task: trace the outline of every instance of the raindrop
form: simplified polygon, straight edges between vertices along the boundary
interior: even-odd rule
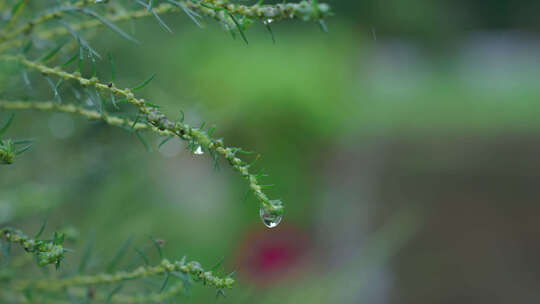
[[[196,155],[200,155],[204,154],[204,152],[200,144],[195,151],[193,153]]]
[[[277,226],[281,221],[283,217],[282,215],[274,215],[266,212],[265,208],[261,206],[259,214],[262,221],[265,226],[269,228],[273,228]]]

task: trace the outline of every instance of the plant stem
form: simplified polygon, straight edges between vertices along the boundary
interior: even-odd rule
[[[310,2],[304,1],[298,3],[294,3],[271,5],[257,5],[249,6],[232,4],[224,1],[208,0],[203,0],[199,2],[187,1],[175,1],[178,6],[167,3],[163,3],[153,8],[152,11],[145,9],[123,12],[113,15],[109,15],[104,18],[112,22],[118,22],[137,19],[154,15],[152,14],[162,15],[167,13],[178,12],[183,8],[202,15],[213,18],[234,28],[236,26],[229,14],[244,16],[242,17],[257,19],[265,21],[271,19],[273,22],[285,19],[301,19],[305,21],[316,21],[325,18],[331,14],[327,4],[318,4],[316,10]],[[20,34],[30,32],[34,26],[60,16],[61,8],[57,10],[39,17],[15,30],[11,32],[0,35],[0,52],[23,45],[24,39],[13,39]],[[63,27],[56,27],[52,29],[38,32],[36,36],[43,40],[50,39],[57,36],[65,35],[69,33],[67,29]],[[99,20],[94,19],[70,25],[75,30],[83,30],[101,26],[104,24]],[[89,4],[88,1],[80,1],[69,6],[73,8],[81,7]]]
[[[235,282],[233,278],[221,278],[215,277],[210,271],[204,271],[198,262],[190,262],[185,264],[181,261],[171,263],[165,258],[158,266],[141,266],[133,271],[127,272],[123,271],[111,274],[104,273],[93,275],[82,275],[58,279],[34,280],[24,280],[12,282],[15,290],[23,290],[28,287],[32,287],[33,290],[52,291],[56,291],[67,287],[84,286],[90,286],[116,283],[124,281],[138,279],[147,277],[158,276],[169,273],[179,272],[185,275],[189,275],[197,281],[201,281],[204,285],[208,285],[220,289],[225,289],[232,288]]]
[[[165,130],[160,130],[157,128],[144,123],[136,123],[132,120],[102,113],[92,110],[85,109],[79,106],[71,104],[59,104],[56,102],[38,102],[16,101],[0,101],[0,109],[9,110],[35,110],[53,112],[61,112],[80,115],[90,120],[100,120],[112,126],[132,129],[136,131],[143,130],[149,130],[159,135],[168,136],[175,136],[172,132]]]
[[[94,3],[94,0],[82,0],[72,4],[51,10],[41,15],[26,23],[21,26],[10,31],[3,31],[0,35],[0,42],[7,41],[16,37],[21,34],[25,33],[29,33],[35,26],[43,23],[52,19],[61,17],[63,13],[69,9],[78,8]]]
[[[59,77],[64,80],[73,80],[85,87],[93,87],[99,91],[108,91],[116,95],[124,97],[127,102],[136,106],[149,124],[161,131],[168,131],[167,135],[173,135],[179,138],[201,146],[205,149],[224,157],[237,172],[248,181],[251,190],[264,209],[267,214],[271,214],[277,216],[283,216],[283,207],[281,201],[277,200],[270,200],[267,195],[263,192],[258,180],[260,176],[249,173],[250,165],[235,155],[242,150],[238,148],[226,147],[222,140],[216,140],[210,137],[207,132],[201,129],[193,128],[187,124],[181,122],[169,120],[165,115],[160,113],[155,107],[149,106],[144,99],[136,98],[129,88],[121,89],[116,87],[111,83],[107,84],[99,83],[97,78],[88,79],[81,76],[80,73],[70,73],[57,68],[51,68],[46,66],[41,63],[28,60],[22,56],[0,55],[0,60],[13,61],[18,62],[31,69],[38,71],[44,75],[54,75]]]
[[[55,241],[47,240],[39,240],[34,238],[30,238],[20,231],[10,228],[2,228],[0,231],[0,237],[4,237],[7,242],[21,245],[26,252],[33,253],[37,256],[38,264],[42,266],[49,264],[55,264],[58,266],[64,257],[65,250],[62,245],[63,239],[57,234],[55,234]]]

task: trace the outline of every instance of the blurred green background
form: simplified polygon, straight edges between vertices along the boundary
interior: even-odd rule
[[[34,147],[13,165],[0,167],[0,222],[32,232],[39,230],[42,219],[48,218],[48,233],[64,227],[77,227],[81,241],[69,245],[77,250],[66,259],[66,269],[76,268],[87,243],[96,244],[91,263],[97,272],[132,235],[134,247],[145,248],[156,262],[149,235],[165,240],[164,253],[171,260],[187,255],[208,268],[224,257],[223,269],[236,272],[238,284],[223,298],[216,300],[214,291],[196,285],[185,303],[508,303],[538,303],[540,276],[538,229],[540,130],[540,4],[536,1],[487,0],[481,1],[330,1],[337,15],[327,21],[329,33],[323,33],[316,24],[286,22],[273,25],[275,45],[263,25],[255,25],[247,31],[249,46],[231,36],[209,19],[201,30],[181,14],[163,17],[175,34],[170,36],[152,19],[121,25],[143,43],[136,47],[108,30],[86,36],[102,55],[109,51],[115,57],[118,86],[131,87],[156,72],[156,78],[140,94],[173,117],[184,110],[188,124],[197,126],[204,121],[217,127],[215,134],[229,144],[262,154],[258,166],[268,172],[267,183],[276,185],[269,195],[283,200],[287,210],[281,225],[269,231],[259,221],[257,200],[248,195],[246,183],[223,162],[220,171],[213,171],[210,155],[193,156],[180,141],[172,140],[158,151],[159,138],[145,134],[155,151],[147,153],[133,133],[62,114],[18,112],[9,136],[35,139]],[[12,66],[4,65],[0,74],[0,95],[4,99],[54,99],[44,79],[32,72],[32,91],[27,88]],[[110,77],[110,65],[104,59],[98,63],[98,77],[106,82]],[[67,102],[74,98],[69,86],[61,88]],[[137,257],[132,249],[123,267]],[[9,113],[2,112],[0,122],[8,118]],[[42,53],[51,46],[42,44]]]

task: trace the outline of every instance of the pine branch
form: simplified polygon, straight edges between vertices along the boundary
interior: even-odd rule
[[[14,158],[23,153],[27,151],[31,146],[31,140],[20,140],[4,139],[0,139],[0,164],[9,165],[14,162]],[[18,145],[20,145],[25,143],[25,147],[18,148]]]
[[[299,19],[303,21],[317,21],[331,15],[330,9],[328,5],[323,3],[317,3],[317,1],[302,1],[298,3],[283,3],[272,5],[263,5],[257,4],[250,6],[234,4],[226,0],[200,0],[199,5],[209,8],[214,11],[225,10],[231,14],[236,14],[244,17],[264,20],[271,19],[274,21],[278,21],[288,19]]]
[[[15,157],[23,153],[28,150],[31,146],[31,140],[13,140],[8,138],[3,140],[2,137],[9,128],[14,118],[14,114],[12,114],[4,125],[0,125],[0,164],[6,164],[8,165],[13,163]],[[22,144],[27,144],[23,147],[17,147]]]
[[[0,238],[2,237],[10,244],[18,244],[23,247],[24,250],[29,253],[34,253],[40,266],[51,264],[54,264],[58,267],[60,263],[64,258],[65,250],[62,245],[63,241],[63,235],[58,233],[57,232],[52,240],[39,240],[38,236],[34,238],[30,238],[20,231],[10,228],[2,228],[0,231]],[[9,252],[3,252],[4,259],[9,259]]]
[[[120,22],[145,18],[152,15],[152,13],[146,9],[132,11],[122,12],[117,14],[104,16],[109,22]],[[70,34],[67,28],[62,26],[58,26],[51,29],[35,32],[37,37],[42,40],[49,40],[56,37]],[[86,30],[99,27],[104,26],[104,23],[97,19],[93,19],[69,25],[75,31]],[[13,39],[0,44],[0,52],[5,50],[22,46],[26,41],[22,39]],[[153,8],[154,12],[160,15],[179,11],[179,8],[168,4],[162,4],[157,7]]]
[[[130,11],[123,11],[119,13],[103,17],[112,23],[138,19],[146,17],[183,11],[196,21],[194,16],[206,16],[217,20],[231,29],[248,26],[249,22],[244,22],[240,25],[234,22],[234,15],[251,20],[259,20],[268,26],[269,22],[274,22],[289,19],[299,19],[305,21],[318,21],[330,16],[331,12],[328,5],[323,3],[315,5],[311,2],[305,1],[297,3],[291,3],[271,5],[257,5],[249,6],[232,4],[226,1],[202,0],[197,2],[191,1],[177,1],[169,0],[170,3],[163,3],[149,10],[145,9]],[[60,8],[29,23],[33,26],[25,25],[3,37],[0,34],[0,51],[18,47],[24,44],[24,39],[12,39],[22,33],[29,33],[36,24],[60,17],[60,13],[69,9],[74,10],[90,3],[86,1],[80,1],[69,7]],[[63,27],[56,27],[52,29],[37,32],[36,36],[44,40],[68,34],[68,30]],[[84,30],[104,26],[103,22],[97,19],[94,19],[70,25],[75,30]]]
[[[220,278],[215,276],[209,271],[205,271],[198,262],[193,261],[186,264],[182,261],[171,262],[164,258],[158,266],[141,266],[133,271],[127,272],[123,271],[111,274],[102,273],[94,275],[82,275],[66,278],[38,280],[28,280],[14,281],[12,285],[17,290],[23,290],[30,287],[34,290],[47,291],[55,291],[70,287],[85,286],[90,286],[119,283],[125,281],[158,276],[170,273],[179,273],[190,276],[191,278],[204,284],[219,289],[228,289],[233,287],[235,280],[230,277]]]
[[[0,0],[0,9],[4,16],[0,32],[0,61],[16,62],[22,68],[26,80],[26,70],[32,70],[40,73],[48,80],[58,102],[12,101],[0,101],[0,110],[32,110],[69,113],[117,127],[134,131],[139,137],[143,130],[169,139],[175,137],[188,142],[188,146],[195,154],[210,153],[216,166],[220,155],[245,179],[260,204],[260,216],[266,226],[272,228],[278,224],[283,214],[283,203],[279,200],[270,200],[262,190],[268,188],[258,182],[264,173],[254,174],[250,172],[255,162],[247,163],[237,155],[247,152],[239,148],[225,146],[223,140],[211,137],[215,128],[194,128],[180,120],[170,120],[155,105],[135,96],[134,92],[148,84],[153,76],[135,88],[119,88],[115,86],[114,65],[110,56],[112,67],[112,83],[101,83],[96,76],[95,57],[101,57],[77,32],[106,26],[130,41],[138,42],[119,27],[115,23],[153,16],[162,28],[172,33],[171,29],[160,16],[169,13],[183,12],[199,26],[199,18],[206,17],[215,19],[234,35],[239,34],[247,44],[247,39],[244,31],[255,22],[263,23],[271,34],[270,23],[290,19],[320,22],[324,29],[323,20],[332,14],[328,5],[320,3],[316,0],[306,0],[294,3],[263,4],[262,0],[253,5],[234,4],[227,0],[135,0],[128,1],[144,7],[135,9],[122,7],[116,0],[103,16],[93,11],[94,6],[104,6],[109,0],[73,0],[53,1],[58,5],[42,12],[28,20],[21,20],[23,10],[31,0],[10,1],[11,14],[4,10],[7,6],[5,1]],[[78,275],[44,279],[12,279],[15,273],[11,270],[20,267],[33,257],[41,267],[52,263],[58,267],[69,250],[63,247],[64,233],[55,233],[52,239],[39,239],[45,227],[45,221],[38,234],[32,238],[13,228],[0,228],[0,257],[8,265],[11,245],[19,245],[31,255],[24,255],[14,260],[0,275],[0,281],[9,288],[0,288],[0,300],[18,303],[38,302],[43,303],[72,303],[77,297],[105,303],[146,303],[167,301],[179,294],[194,280],[216,288],[219,294],[224,294],[224,290],[232,287],[235,282],[231,275],[224,277],[214,276],[213,270],[205,271],[198,262],[193,261],[186,264],[184,259],[172,263],[163,258],[158,244],[161,263],[154,266],[149,265],[149,260],[140,253],[147,264],[131,271],[121,271],[113,273],[115,266],[127,247],[123,246],[104,272],[92,275],[83,274],[87,262],[82,263]],[[77,72],[70,73],[59,67],[50,68],[45,63],[61,52],[64,41],[48,52],[38,61],[28,60],[25,56],[32,45],[28,35],[47,41],[70,34],[78,44],[78,52],[67,59],[62,68],[79,59]],[[62,104],[58,88],[69,81],[84,87],[91,99],[96,92],[98,112],[73,104]],[[13,140],[2,137],[13,120],[13,114],[0,129],[0,163],[11,164],[15,157],[29,148],[29,140]],[[151,277],[165,277],[159,292],[140,294],[125,294],[119,293],[124,281]],[[122,102],[137,108],[138,114],[135,120],[116,116],[106,112],[107,101],[104,95],[111,96],[111,105]],[[80,72],[86,53],[91,60],[93,77],[83,77]],[[23,45],[21,55],[7,55]],[[113,289],[109,292],[94,287],[104,285]],[[172,276],[178,277],[181,281],[170,283]],[[51,20],[62,19],[55,25]]]
[[[262,214],[269,218],[277,218],[283,216],[283,203],[279,200],[270,200],[266,194],[262,191],[262,186],[258,183],[259,176],[250,173],[249,169],[251,165],[245,162],[236,155],[244,150],[238,148],[226,147],[222,140],[218,140],[214,139],[205,131],[199,128],[194,128],[182,122],[169,120],[164,114],[160,113],[156,107],[142,99],[135,97],[130,88],[119,89],[112,83],[105,84],[101,83],[95,77],[88,79],[81,76],[79,72],[71,73],[64,71],[59,68],[51,68],[39,62],[31,61],[21,56],[0,55],[0,60],[13,61],[18,62],[26,67],[37,71],[46,76],[53,75],[60,77],[63,81],[72,80],[77,82],[84,87],[93,87],[100,92],[107,91],[117,96],[123,97],[126,102],[134,105],[138,108],[139,112],[150,125],[162,131],[168,131],[172,135],[189,142],[191,147],[196,147],[201,146],[201,148],[221,156],[228,160],[229,164],[247,180],[250,188],[261,205]]]
[[[162,136],[174,136],[174,134],[166,130],[160,130],[157,128],[141,122],[136,123],[132,120],[125,118],[109,115],[106,113],[101,113],[93,110],[89,110],[82,107],[71,104],[59,104],[56,102],[38,102],[16,101],[4,101],[0,100],[0,109],[9,110],[34,110],[52,112],[60,112],[79,115],[91,120],[100,120],[112,126],[118,127],[126,129],[127,128],[137,131],[142,131],[147,130]]]
[[[62,6],[52,9],[48,11],[20,26],[10,31],[4,30],[0,34],[0,42],[7,41],[16,37],[21,34],[26,34],[30,33],[35,26],[39,25],[48,21],[52,19],[59,18],[67,11],[70,11],[92,4],[96,2],[93,0],[81,0],[71,4]]]

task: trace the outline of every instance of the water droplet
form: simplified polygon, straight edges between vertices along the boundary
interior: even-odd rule
[[[277,226],[281,221],[283,217],[282,215],[276,215],[269,213],[267,213],[264,207],[260,207],[260,217],[264,225],[269,228],[273,228]]]
[[[200,144],[195,151],[193,153],[196,155],[200,155],[204,154],[204,152]]]
[[[274,22],[274,19],[270,18],[263,20],[263,24],[268,25]]]

